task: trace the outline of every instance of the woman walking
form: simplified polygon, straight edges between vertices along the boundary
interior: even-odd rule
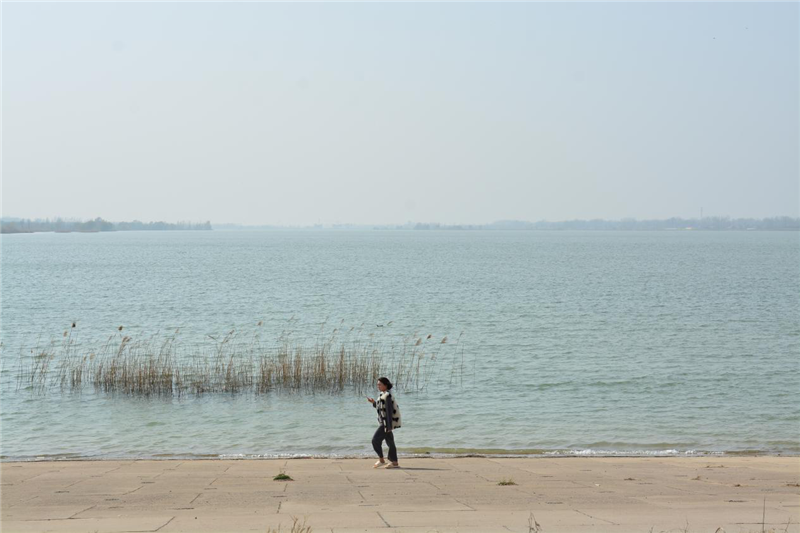
[[[366,399],[377,409],[378,419],[380,424],[374,435],[372,442],[373,447],[380,460],[374,464],[373,468],[379,468],[385,465],[385,469],[399,468],[398,459],[393,434],[393,430],[401,427],[400,420],[400,413],[395,399],[389,391],[393,386],[389,379],[385,377],[378,378],[377,387],[381,393],[377,401],[369,397]],[[388,459],[392,462],[388,464],[384,461],[382,445],[384,439],[389,447]]]

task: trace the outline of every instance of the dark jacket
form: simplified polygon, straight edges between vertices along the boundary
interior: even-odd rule
[[[379,422],[386,431],[401,428],[401,423],[400,412],[395,399],[389,391],[384,391],[372,405],[376,408]]]

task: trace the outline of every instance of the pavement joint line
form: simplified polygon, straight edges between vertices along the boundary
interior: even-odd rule
[[[516,487],[513,488],[517,490],[516,491],[520,492],[528,496],[537,496],[537,493],[535,492],[529,492],[520,488]]]
[[[45,518],[19,519],[18,521],[24,522],[35,521],[46,521],[61,522],[70,521],[91,520],[95,520],[95,518],[74,518],[70,517],[68,518]],[[5,517],[4,520],[8,520]]]
[[[37,495],[31,497],[21,501],[17,504],[16,504],[11,507],[32,501],[39,498],[39,496]]]
[[[760,525],[763,523],[760,521],[758,522],[736,522],[736,525]],[[764,525],[784,525],[784,523],[782,522],[763,522]]]
[[[476,511],[476,509],[469,505],[455,498],[453,498],[456,502],[469,508],[470,510],[475,511]]]
[[[24,479],[19,482],[21,484],[26,482],[30,480],[45,474],[55,472],[59,472],[59,470],[54,470],[56,471],[48,471],[42,472],[33,476],[29,478]]]
[[[122,495],[126,495],[130,494],[139,490],[144,486],[142,485],[140,485],[140,486],[127,492],[122,494]]]
[[[699,492],[694,491],[685,489],[680,487],[672,486],[668,485],[664,485],[665,488],[668,488],[694,495],[708,495],[707,493]]]
[[[517,466],[511,465],[504,465],[496,460],[496,459],[491,458],[487,458],[487,461],[490,462],[494,463],[505,468],[511,468],[515,470],[521,470],[521,468]]]
[[[392,527],[381,514],[380,512],[376,511],[377,515],[379,516],[386,526],[387,527]]]
[[[207,486],[209,487],[214,484],[213,483],[219,479],[218,477],[211,481]]]
[[[190,501],[189,504],[191,504],[198,498],[202,495],[202,492],[201,492]]]
[[[157,528],[155,530],[151,530],[151,531],[156,532],[167,525],[173,520],[175,519],[175,516],[172,516],[168,521]]]
[[[68,519],[73,519],[79,514],[83,512],[91,509],[97,506],[94,504],[87,508],[77,512],[67,518]]]
[[[478,474],[474,474],[475,476],[484,480],[488,482],[492,482],[493,481],[485,477]]]
[[[118,466],[117,467],[102,473],[101,476],[119,469],[126,465],[123,464]]]
[[[614,525],[618,526],[621,525],[615,522],[590,515],[577,509],[572,509],[576,512],[584,515],[588,517],[608,523]]]

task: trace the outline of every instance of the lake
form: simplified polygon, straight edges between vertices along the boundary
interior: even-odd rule
[[[311,342],[326,332],[356,330],[389,343],[401,338],[448,338],[447,350],[457,339],[464,370],[457,380],[447,379],[447,367],[426,390],[396,390],[404,424],[395,437],[400,453],[452,453],[662,455],[753,453],[800,454],[800,236],[797,232],[405,231],[262,231],[130,232],[2,235],[2,459],[331,456],[373,455],[370,441],[377,424],[374,408],[356,391],[328,394],[282,392],[141,397],[99,392],[88,386],[81,392],[17,388],[17,373],[36,347],[61,342],[66,330],[85,352],[123,334],[135,338],[173,336],[185,350],[206,350],[229,331],[270,344],[284,334]]]

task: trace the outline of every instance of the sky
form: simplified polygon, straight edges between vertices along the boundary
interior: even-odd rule
[[[429,222],[472,225],[500,220],[643,219],[708,216],[759,217],[800,215],[799,5],[795,3],[24,3],[3,3],[2,19],[2,215],[10,217],[166,221],[288,225]]]

